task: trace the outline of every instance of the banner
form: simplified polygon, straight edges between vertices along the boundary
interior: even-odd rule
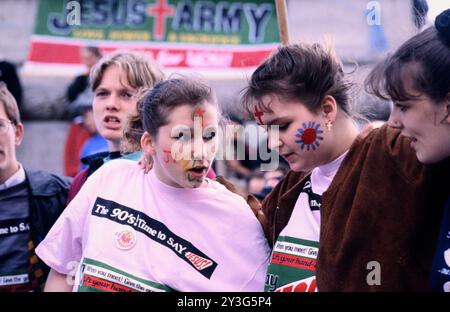
[[[274,1],[261,0],[227,1],[212,0],[206,1],[188,0],[184,1],[162,0],[40,0],[35,27],[25,71],[43,73],[67,73],[82,69],[79,50],[83,46],[98,46],[102,52],[107,53],[117,49],[129,49],[145,51],[161,65],[170,70],[177,71],[189,71],[212,72],[216,74],[253,69],[271,52],[279,45],[279,36]]]

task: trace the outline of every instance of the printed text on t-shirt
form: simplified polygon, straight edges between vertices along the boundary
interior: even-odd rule
[[[135,210],[112,201],[97,197],[92,210],[92,215],[110,220],[120,224],[129,225],[137,231],[145,235],[154,241],[170,249],[182,259],[188,263],[200,273],[204,276],[209,279],[217,266],[217,263],[201,251],[188,241],[178,236],[169,230],[166,225],[148,216],[142,212]]]

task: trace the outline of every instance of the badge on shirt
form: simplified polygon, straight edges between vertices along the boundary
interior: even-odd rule
[[[116,246],[118,249],[125,250],[131,249],[136,243],[136,235],[135,231],[132,227],[128,226],[121,226],[115,233],[115,240]]]

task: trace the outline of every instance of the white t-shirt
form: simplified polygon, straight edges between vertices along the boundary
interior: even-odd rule
[[[105,164],[91,176],[57,221],[45,239],[36,249],[37,255],[53,269],[63,274],[76,273],[74,291],[90,291],[94,290],[113,291],[262,291],[270,252],[262,227],[243,198],[227,190],[223,185],[209,179],[206,188],[188,189],[171,187],[159,181],[154,172],[145,174],[133,160],[114,160]]]
[[[346,152],[333,161],[325,165],[315,168],[307,179],[303,189],[298,198],[288,223],[282,231],[274,245],[271,259],[266,278],[265,291],[296,292],[312,292],[317,291],[315,275],[315,268],[319,245],[320,225],[320,218],[321,198],[323,193],[327,190],[340,166],[340,165],[346,154]]]

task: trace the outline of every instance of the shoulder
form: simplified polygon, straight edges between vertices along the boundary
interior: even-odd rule
[[[214,191],[215,192],[224,194],[226,195],[231,197],[229,198],[243,198],[235,192],[237,192],[235,185],[232,186],[235,188],[235,191],[232,191],[221,183],[215,180],[209,179],[208,180],[208,188]]]
[[[102,167],[102,170],[106,170],[123,169],[131,169],[131,168],[135,169],[136,167],[139,168],[139,166],[137,166],[137,162],[133,160],[120,158],[118,158],[106,162]]]
[[[130,184],[130,181],[134,181],[139,174],[144,174],[143,170],[138,166],[136,162],[128,160],[116,159],[107,162],[90,175],[85,171],[81,171],[75,178],[74,184],[69,194],[69,201],[73,200],[80,194],[84,194],[81,196],[90,196],[95,194],[99,194],[100,191],[110,191],[113,189],[118,190],[122,190],[125,185]],[[131,185],[135,185],[132,182]]]
[[[67,192],[73,179],[66,177],[64,177],[43,171],[33,171],[25,169],[26,176],[31,189],[32,195],[50,196],[54,195],[62,191]]]
[[[354,149],[359,147],[368,146],[376,146],[383,147],[383,151],[391,155],[403,153],[413,154],[413,150],[409,147],[410,142],[409,139],[401,135],[401,130],[396,129],[392,128],[385,124],[384,126],[374,129],[367,134],[358,136],[355,141],[351,148]]]
[[[424,165],[419,162],[414,151],[410,145],[410,139],[402,135],[400,130],[392,128],[387,125],[372,130],[366,137],[358,137],[350,149],[349,154],[347,158],[351,160],[354,165],[358,159],[365,162],[369,161],[377,166],[377,171],[381,166],[392,167],[405,178],[409,180],[414,180],[424,171]],[[349,163],[348,159],[345,163]]]
[[[132,174],[140,173],[144,174],[143,170],[138,166],[136,161],[125,159],[115,159],[109,161],[105,163],[92,174],[92,177],[101,177],[105,178],[112,177],[119,177],[121,178],[126,176],[128,181]]]
[[[245,207],[245,210],[252,211],[249,208],[249,203],[245,200],[248,199],[248,194],[243,190],[220,177],[217,181],[215,180],[208,179],[209,187],[214,193],[214,198],[218,200],[221,199],[232,203],[236,206]]]
[[[85,182],[88,176],[88,169],[83,169],[82,171],[78,172],[76,176],[74,178],[70,187],[67,202],[68,204],[72,200],[79,191]]]

